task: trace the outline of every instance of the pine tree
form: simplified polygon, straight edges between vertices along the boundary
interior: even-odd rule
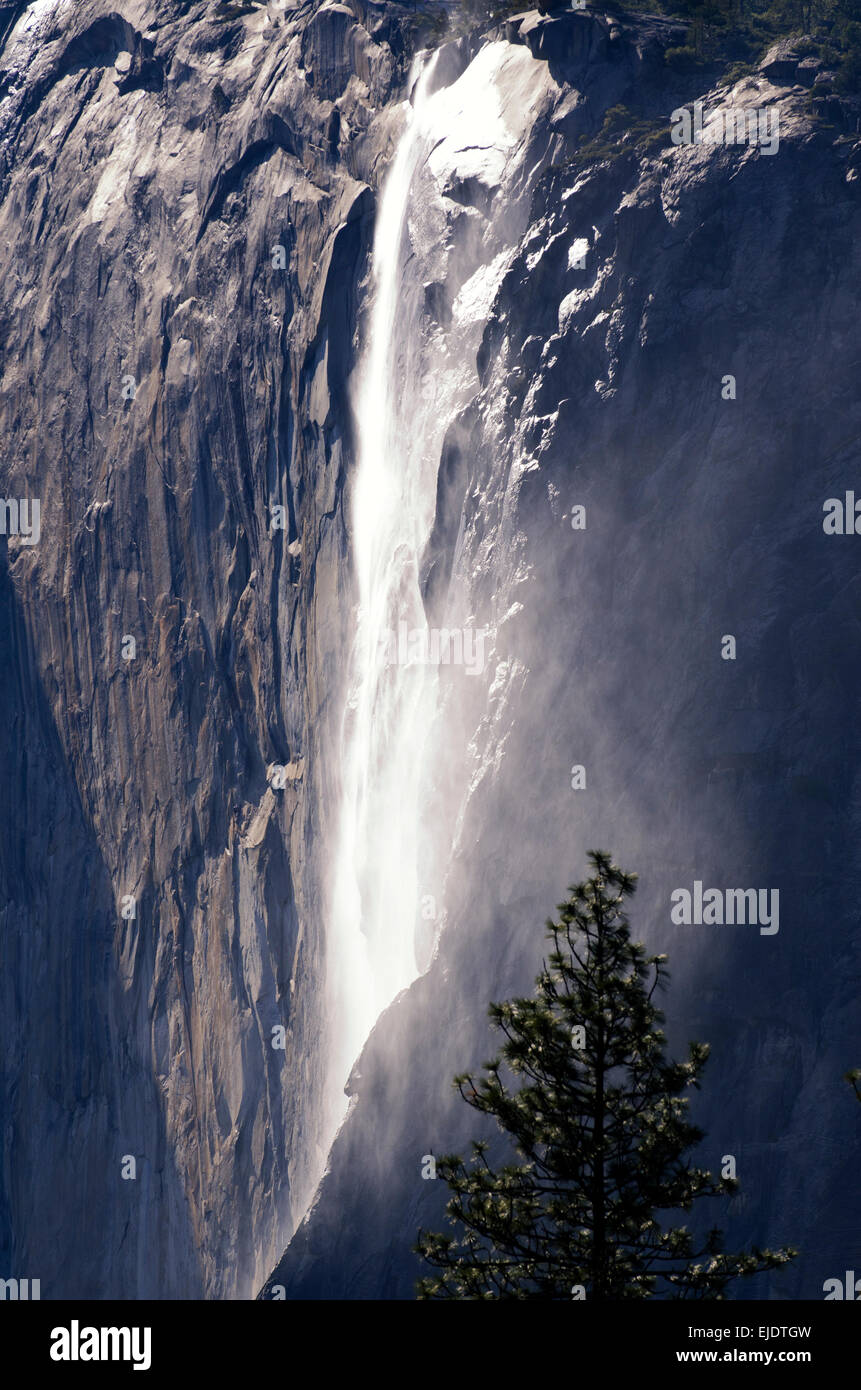
[[[417,1284],[418,1298],[636,1300],[649,1297],[721,1298],[732,1279],[783,1266],[798,1252],[788,1249],[725,1254],[717,1228],[698,1243],[685,1225],[672,1224],[697,1198],[730,1195],[738,1184],[692,1165],[688,1153],[704,1136],[688,1119],[686,1090],[697,1086],[709,1050],[705,1044],[691,1044],[687,1062],[668,1061],[655,994],[668,978],[664,955],[647,955],[642,945],[632,943],[623,903],[634,891],[637,876],[621,872],[604,852],[591,852],[592,876],[571,888],[558,922],[547,922],[552,948],[537,979],[535,996],[490,1005],[490,1017],[505,1037],[500,1056],[485,1064],[479,1082],[466,1074],[455,1078],[455,1086],[474,1109],[493,1118],[514,1143],[519,1161],[494,1169],[485,1140],[473,1142],[470,1163],[451,1155],[437,1160],[437,1172],[452,1190],[447,1210],[457,1236],[420,1231],[415,1249],[438,1271]],[[522,1084],[511,1090],[502,1072]]]

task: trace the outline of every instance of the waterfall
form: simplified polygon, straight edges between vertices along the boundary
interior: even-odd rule
[[[384,182],[376,221],[363,349],[352,385],[355,451],[350,529],[358,605],[340,752],[341,801],[335,831],[328,938],[328,1032],[327,1131],[333,1136],[345,1113],[344,1083],[378,1017],[424,967],[444,918],[442,881],[450,860],[468,755],[464,732],[466,711],[478,685],[450,667],[441,682],[438,658],[428,656],[443,633],[456,632],[478,652],[480,631],[470,610],[469,586],[451,580],[445,597],[444,630],[430,634],[421,588],[421,568],[436,515],[438,473],[446,432],[479,388],[475,357],[490,308],[525,223],[532,176],[521,177],[519,158],[550,80],[528,51],[498,40],[486,46],[455,81],[432,92],[436,55],[421,69],[392,165]],[[448,191],[473,188],[499,199],[493,218],[461,207]],[[422,961],[415,952],[419,927]]]
[[[419,565],[434,517],[437,457],[423,428],[423,402],[410,391],[420,376],[410,335],[411,315],[402,311],[403,253],[413,177],[426,145],[425,117],[435,56],[419,75],[407,121],[383,189],[376,222],[371,271],[371,302],[364,349],[351,395],[355,422],[356,460],[351,523],[358,612],[342,738],[342,795],[335,861],[329,953],[330,1004],[333,1022],[331,1071],[336,1125],[344,1111],[343,1087],[351,1067],[379,1014],[417,975],[415,932],[420,890],[420,793],[425,739],[437,705],[437,671],[428,662],[401,663],[395,638],[399,631],[427,629],[419,581]]]

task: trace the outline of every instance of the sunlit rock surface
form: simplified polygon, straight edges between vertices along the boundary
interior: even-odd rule
[[[395,62],[361,29],[368,82],[343,72],[341,134],[332,101],[309,80],[308,61],[332,84],[337,60],[276,6],[241,20],[221,20],[210,5],[32,4],[5,40],[0,114],[4,496],[41,498],[40,544],[3,543],[4,737],[2,1045],[4,1086],[1,1243],[7,1265],[41,1277],[43,1297],[250,1297],[275,1261],[320,1172],[324,1155],[313,1100],[322,1050],[319,981],[323,925],[315,856],[327,815],[318,750],[338,688],[344,624],[343,397],[371,195],[339,153],[339,138],[352,145],[387,92]],[[137,1179],[120,1179],[125,1154],[137,1157]],[[121,919],[123,896],[136,897],[135,919]],[[284,530],[271,529],[272,505],[284,507]],[[123,659],[124,637],[136,638],[135,659]],[[286,1028],[284,1050],[271,1046],[276,1027]],[[275,767],[286,768],[280,790],[270,785]]]

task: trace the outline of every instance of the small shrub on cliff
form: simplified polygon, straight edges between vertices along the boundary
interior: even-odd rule
[[[703,65],[695,47],[687,45],[666,48],[664,55],[664,61],[667,67],[674,71],[686,73],[692,72]]]

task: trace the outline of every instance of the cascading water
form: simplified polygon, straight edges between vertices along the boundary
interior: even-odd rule
[[[332,1045],[333,1104],[343,1113],[343,1083],[379,1013],[417,974],[414,932],[419,892],[419,796],[424,738],[433,720],[437,695],[437,671],[427,663],[398,664],[396,644],[400,623],[412,631],[426,627],[418,566],[433,520],[437,473],[410,392],[402,389],[409,373],[410,343],[403,341],[405,315],[399,315],[403,246],[413,176],[426,144],[425,117],[433,58],[417,81],[412,109],[384,188],[376,223],[372,264],[372,305],[367,327],[367,345],[353,394],[357,455],[352,514],[353,550],[358,599],[358,619],[343,736],[342,796],[330,942],[331,1003],[336,1021]]]
[[[327,1130],[332,1136],[345,1113],[344,1083],[379,1015],[419,973],[416,944],[422,898],[435,896],[455,835],[458,793],[451,788],[467,766],[466,744],[452,732],[465,707],[451,669],[444,678],[428,654],[432,647],[421,584],[421,567],[435,521],[439,468],[446,432],[479,388],[475,357],[487,315],[524,223],[530,180],[519,175],[518,156],[548,78],[535,68],[528,50],[499,41],[488,45],[452,85],[433,90],[436,56],[425,65],[415,85],[411,109],[382,192],[375,230],[365,345],[352,392],[356,450],[351,516],[353,558],[358,604],[341,746],[341,801],[335,850],[328,952],[329,1061],[327,1091]],[[492,219],[458,201],[457,190],[474,188],[501,204]],[[457,610],[469,601],[449,584],[444,621],[473,624],[473,615]],[[443,749],[460,764],[441,793]],[[448,304],[440,319],[433,305]]]

